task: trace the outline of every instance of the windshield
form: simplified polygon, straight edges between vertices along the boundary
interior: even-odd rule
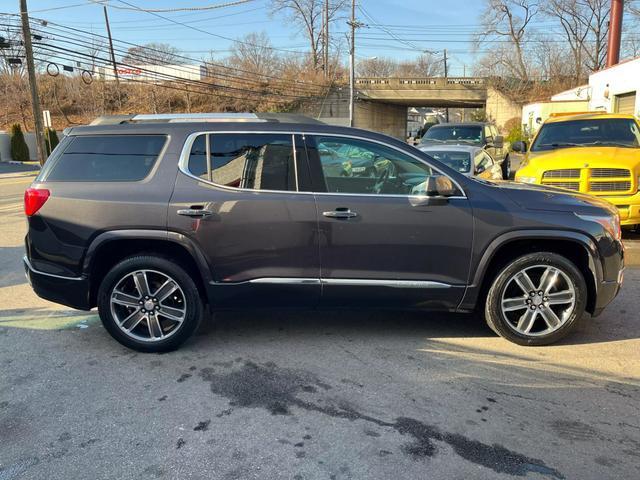
[[[451,168],[461,173],[469,173],[471,165],[471,157],[468,152],[448,151],[427,151],[426,153],[437,160],[445,164]]]
[[[449,126],[439,126],[429,129],[422,139],[420,143],[438,143],[451,142],[482,143],[482,127],[478,126],[461,126],[451,125]]]
[[[599,145],[635,148],[640,147],[640,131],[636,122],[632,119],[616,118],[603,118],[601,119],[575,120],[544,124],[532,146],[530,151],[543,151],[569,147],[579,147]]]

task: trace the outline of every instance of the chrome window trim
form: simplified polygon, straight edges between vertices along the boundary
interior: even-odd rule
[[[247,284],[276,284],[299,285],[303,284],[312,285],[356,286],[377,286],[393,288],[413,288],[442,289],[454,287],[453,285],[441,282],[434,281],[412,280],[363,279],[341,278],[315,278],[293,277],[261,277],[245,281],[235,282],[211,282],[211,284],[216,286],[225,285],[229,286]]]
[[[462,193],[462,195],[447,197],[449,199],[467,199],[466,192],[458,182],[423,159],[413,154],[401,150],[385,142],[357,135],[333,133],[289,131],[270,131],[266,130],[254,131],[241,130],[223,131],[217,131],[200,131],[189,134],[184,143],[179,159],[178,167],[180,172],[187,176],[199,181],[206,183],[218,188],[238,192],[291,194],[304,195],[335,196],[350,196],[370,198],[372,197],[393,198],[422,198],[422,195],[409,195],[395,194],[391,195],[348,193],[324,192],[307,192],[279,190],[261,190],[231,187],[219,184],[193,175],[188,169],[189,154],[193,143],[198,136],[203,135],[230,134],[272,134],[297,135],[301,135],[306,141],[306,135],[321,136],[329,136],[354,139],[379,144],[392,149],[400,153],[416,159],[452,181]],[[296,184],[298,179],[296,174]]]
[[[293,153],[294,168],[294,172],[296,191],[297,193],[299,190],[298,167],[297,162],[298,162],[297,155],[295,138],[295,134],[291,134],[292,139]]]
[[[81,281],[85,279],[82,277],[71,277],[54,274],[41,271],[34,268],[31,264],[29,260],[26,255],[23,257],[23,261],[30,271],[37,274],[46,276],[66,280]]]

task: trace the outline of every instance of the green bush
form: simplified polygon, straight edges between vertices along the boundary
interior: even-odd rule
[[[524,141],[525,137],[523,133],[522,128],[519,124],[518,126],[515,126],[510,129],[505,140],[507,142],[511,145],[515,142],[520,141]]]
[[[27,145],[22,131],[20,125],[16,123],[11,126],[10,135],[10,146],[11,156],[14,161],[18,161],[25,162],[30,160],[29,150]]]
[[[47,156],[49,156],[55,147],[58,145],[59,141],[56,130],[47,127],[45,135],[45,140],[47,151]]]

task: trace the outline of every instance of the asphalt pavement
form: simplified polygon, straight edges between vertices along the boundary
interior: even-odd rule
[[[124,348],[110,338],[93,312],[76,312],[37,298],[25,281],[21,261],[26,223],[15,201],[29,182],[7,179],[0,182],[0,256],[0,480],[29,479],[400,479],[498,479],[505,478],[637,479],[640,462],[640,323],[637,315],[640,290],[640,269],[628,268],[622,292],[599,319],[585,318],[579,330],[559,344],[542,348],[518,347],[497,337],[475,316],[392,312],[270,312],[226,313],[204,322],[197,335],[175,353],[142,355]]]

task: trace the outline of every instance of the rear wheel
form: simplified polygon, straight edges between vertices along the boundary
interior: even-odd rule
[[[550,252],[541,252],[522,256],[502,269],[493,281],[488,294],[485,307],[485,317],[488,324],[499,335],[519,345],[544,345],[552,343],[562,338],[575,328],[584,314],[587,298],[587,289],[585,281],[581,273],[574,264],[564,257]]]
[[[105,328],[119,343],[136,350],[146,352],[156,352],[173,350],[179,346],[195,331],[202,317],[203,305],[196,285],[185,270],[165,258],[157,256],[146,255],[127,258],[113,267],[105,277],[98,291],[98,305],[100,317]]]

